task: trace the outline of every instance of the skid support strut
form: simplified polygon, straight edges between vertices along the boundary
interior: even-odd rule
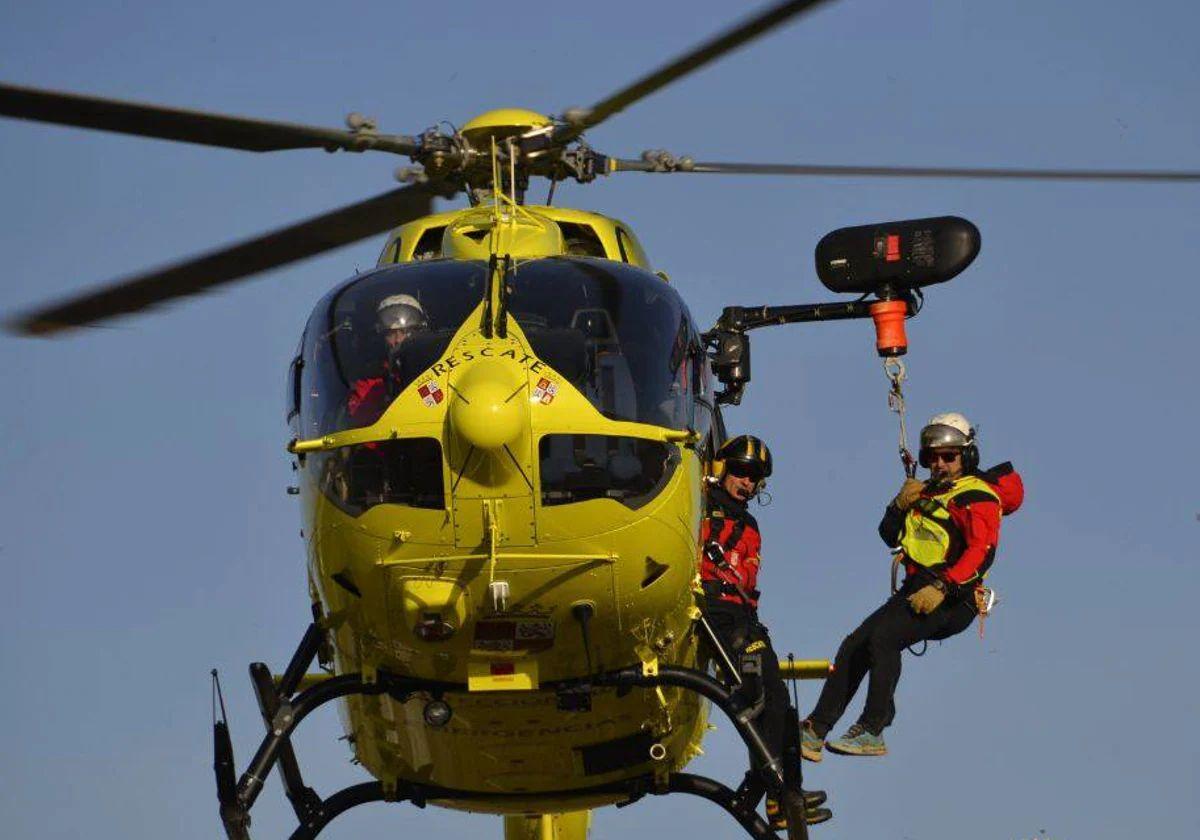
[[[315,657],[324,633],[316,623],[311,625],[277,685],[263,663],[251,664],[250,675],[268,731],[245,772],[234,782],[234,765],[227,727],[217,726],[215,769],[222,822],[230,840],[249,840],[250,812],[272,768],[278,763],[285,790],[301,824],[291,838],[297,840],[315,837],[333,818],[356,805],[384,800],[384,787],[380,781],[352,786],[324,800],[305,784],[289,738],[306,716],[324,703],[346,696],[386,694],[401,703],[417,692],[430,692],[437,698],[448,692],[467,692],[466,685],[410,677],[379,670],[373,682],[366,682],[356,673],[332,676],[295,695],[303,677]],[[781,757],[773,754],[753,721],[753,710],[737,694],[703,671],[662,665],[654,673],[637,666],[597,674],[585,681],[575,680],[543,685],[544,690],[585,689],[595,686],[658,688],[669,686],[690,690],[708,699],[728,716],[758,764],[761,782],[768,790],[782,793],[788,787],[799,790],[798,761],[785,772]],[[754,803],[714,780],[693,774],[671,773],[664,788],[651,775],[600,786],[542,793],[547,800],[564,800],[592,793],[624,795],[628,804],[648,794],[687,793],[707,799],[730,813],[753,839],[766,840],[777,836],[754,811]],[[504,800],[505,794],[447,789],[397,780],[393,799],[409,801],[421,807],[429,800]],[[807,837],[801,814],[789,832],[789,837]]]
[[[277,686],[268,667],[262,662],[252,663],[248,669],[265,725],[270,730],[283,702],[292,696],[315,656],[322,641],[322,632],[318,624],[313,623],[309,627],[298,648]],[[281,744],[278,761],[280,773],[287,796],[300,822],[304,823],[313,809],[320,806],[321,799],[312,788],[305,785],[291,742],[287,740]]]
[[[400,677],[380,671],[376,683],[365,683],[358,673],[333,677],[306,690],[290,701],[281,701],[270,725],[271,729],[258,748],[248,768],[238,781],[234,798],[230,804],[222,803],[221,814],[230,840],[248,840],[249,812],[257,798],[273,765],[290,746],[290,735],[304,718],[321,705],[344,696],[387,694],[402,703],[416,691],[443,692],[447,690],[465,691],[465,686],[434,681]],[[302,821],[315,804],[306,798],[306,804],[300,817]]]
[[[770,790],[782,790],[785,780],[782,762],[769,748],[753,721],[755,709],[744,705],[739,697],[722,683],[705,673],[694,669],[660,665],[656,674],[645,674],[642,669],[635,667],[600,674],[592,679],[592,684],[605,686],[678,687],[693,691],[708,699],[729,717],[746,746],[758,760]]]

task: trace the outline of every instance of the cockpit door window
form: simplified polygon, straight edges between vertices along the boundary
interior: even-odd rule
[[[317,437],[345,429],[369,426],[376,422],[393,400],[444,353],[453,335],[482,300],[486,283],[485,262],[439,260],[388,266],[358,277],[329,294],[316,308],[307,327],[300,379],[301,437]]]
[[[526,335],[535,354],[576,387],[605,417],[679,429],[692,427],[694,410],[693,396],[695,328],[679,295],[658,277],[642,269],[612,261],[583,258],[550,258],[523,263],[508,277],[508,311]]]

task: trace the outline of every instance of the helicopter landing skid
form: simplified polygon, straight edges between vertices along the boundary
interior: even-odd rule
[[[684,773],[670,774],[665,788],[657,787],[654,776],[646,776],[622,782],[544,795],[547,801],[590,794],[625,794],[629,797],[617,807],[631,804],[646,795],[665,795],[673,793],[685,793],[699,796],[716,804],[733,816],[753,840],[778,840],[778,836],[757,813],[737,809],[734,791],[717,781],[707,777]],[[380,781],[349,786],[321,802],[317,811],[291,834],[289,840],[313,840],[337,816],[358,805],[382,801],[410,802],[422,808],[427,802],[437,800],[467,801],[485,799],[492,801],[503,799],[505,795],[455,790],[398,781],[395,791],[389,797]]]
[[[268,731],[245,772],[236,781],[230,736],[225,721],[215,724],[215,769],[222,822],[230,840],[249,840],[250,812],[271,769],[278,763],[285,790],[300,823],[291,840],[315,837],[334,817],[357,805],[386,799],[382,782],[360,784],[345,789],[324,800],[304,782],[289,738],[304,718],[321,705],[344,696],[385,694],[402,703],[417,692],[429,692],[437,700],[448,692],[466,692],[465,685],[379,672],[371,683],[356,673],[330,676],[296,693],[322,642],[324,632],[317,623],[311,624],[277,684],[264,663],[252,663],[249,671]],[[653,688],[671,686],[693,691],[710,700],[728,716],[755,759],[757,787],[777,792],[786,786],[799,788],[799,780],[784,772],[780,758],[772,755],[741,698],[726,686],[700,670],[662,665],[652,672],[637,666],[593,675],[590,679],[547,684],[543,688],[587,690],[594,686]],[[663,786],[650,775],[604,785],[540,794],[550,801],[590,794],[625,795],[627,805],[648,794],[687,793],[705,798],[727,811],[754,840],[768,840],[778,835],[753,811],[762,794],[747,796],[746,783],[736,793],[716,780],[692,774],[672,773]],[[422,806],[432,800],[504,800],[504,794],[449,789],[398,780],[389,798]],[[788,831],[792,840],[808,836],[801,814]],[[789,769],[798,772],[799,762],[788,762]]]

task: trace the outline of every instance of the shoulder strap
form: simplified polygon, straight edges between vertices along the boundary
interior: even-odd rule
[[[745,520],[741,518],[736,518],[734,525],[725,541],[721,544],[723,551],[729,551],[737,545],[741,538],[746,528],[746,524]]]
[[[954,501],[961,504],[976,501],[988,500],[999,502],[999,496],[993,487],[981,478],[972,475],[959,480],[947,495],[946,501]]]

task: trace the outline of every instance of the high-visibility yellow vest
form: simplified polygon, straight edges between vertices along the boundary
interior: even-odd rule
[[[986,482],[976,476],[961,476],[945,492],[929,497],[922,496],[911,506],[906,515],[903,534],[900,543],[906,557],[913,562],[924,567],[934,567],[956,560],[965,547],[965,538],[950,516],[948,505],[955,498],[967,492],[978,491],[999,502],[999,496]]]

